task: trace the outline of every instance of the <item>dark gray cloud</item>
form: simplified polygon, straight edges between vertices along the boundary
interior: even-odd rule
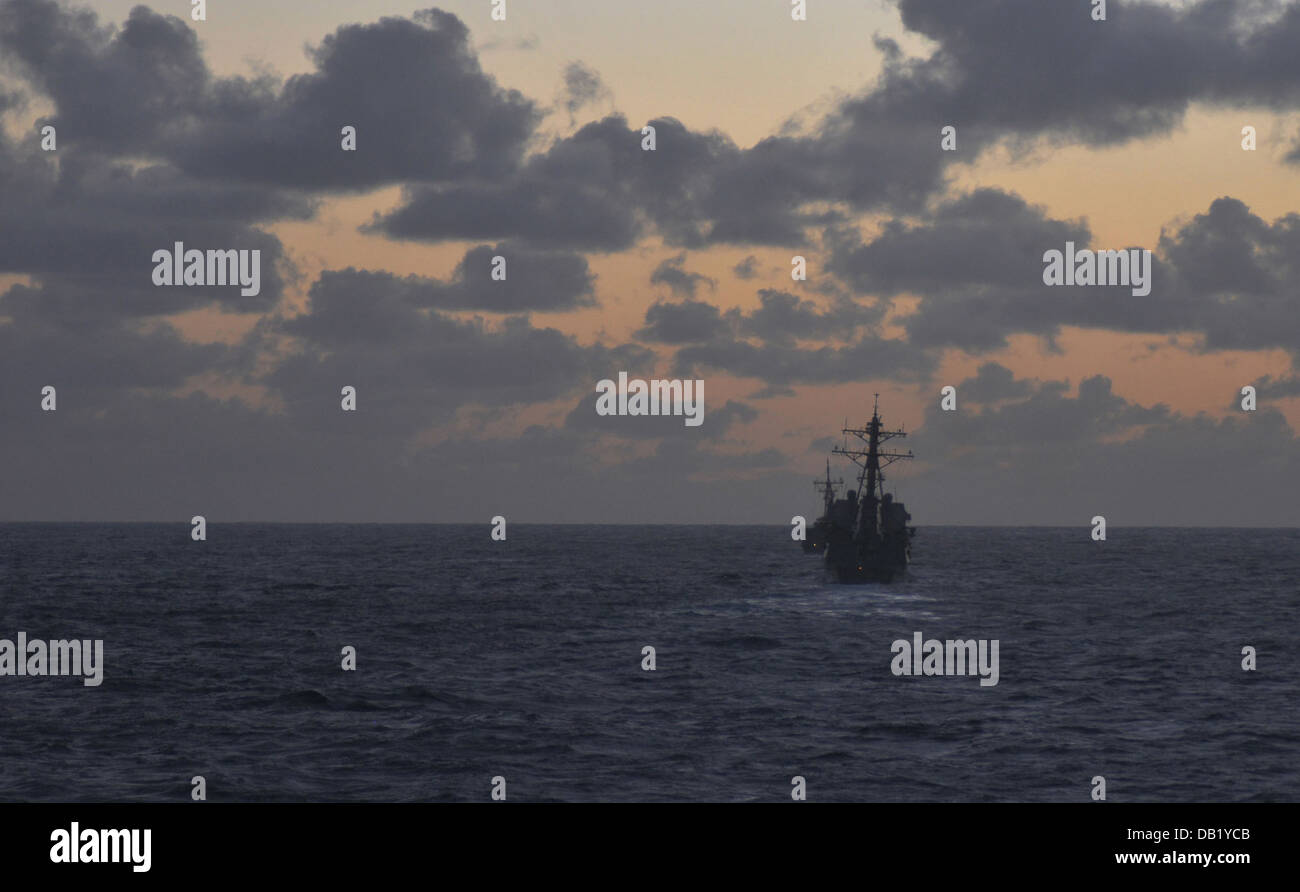
[[[196,33],[182,20],[137,6],[120,29],[101,27],[93,13],[62,8],[49,0],[7,0],[0,8],[0,48],[32,85],[54,101],[61,142],[73,150],[165,159],[195,176],[317,189],[362,188],[396,182],[503,176],[515,169],[542,113],[517,92],[501,90],[482,70],[468,43],[468,28],[454,16],[436,9],[416,14],[414,20],[386,18],[372,24],[343,26],[310,51],[316,70],[284,81],[213,77],[202,58]],[[358,128],[357,152],[341,151],[341,128],[346,124]]]
[[[832,229],[827,239],[832,251],[828,269],[860,293],[890,296],[909,292],[923,298],[916,312],[900,319],[912,344],[922,347],[957,347],[977,351],[1003,348],[1011,334],[1028,333],[1051,338],[1065,325],[1131,332],[1170,333],[1202,332],[1207,349],[1300,349],[1300,313],[1296,313],[1300,266],[1300,216],[1291,213],[1269,224],[1235,198],[1217,198],[1206,213],[1162,233],[1153,250],[1150,295],[1136,296],[1128,286],[1044,286],[1042,253],[1073,241],[1078,249],[1122,249],[1136,246],[1094,244],[1086,223],[1054,220],[1016,196],[987,188],[937,205],[914,225],[893,219],[866,245],[846,230]]]
[[[1279,481],[1295,479],[1300,470],[1300,443],[1280,412],[1264,408],[1252,413],[1237,411],[1222,419],[1178,414],[1163,406],[1140,406],[1113,393],[1109,379],[1096,376],[1082,380],[1076,395],[1062,382],[1035,384],[1026,398],[973,411],[959,400],[957,412],[942,412],[934,399],[921,426],[906,442],[918,458],[917,467],[895,475],[916,521],[1011,525],[1067,525],[1077,527],[1085,541],[1092,516],[1102,514],[1112,527],[1160,524],[1262,526],[1296,524],[1294,501],[1278,492]],[[1206,495],[1206,465],[1233,469],[1231,485],[1214,487],[1212,497]]]
[[[796,384],[838,383],[888,378],[901,381],[915,381],[927,378],[935,369],[936,357],[901,340],[865,334],[846,346],[807,348],[779,343],[754,344],[739,340],[729,340],[683,347],[677,351],[675,368],[681,373],[694,375],[707,369],[725,372],[741,377],[756,378],[775,388],[784,388]]]
[[[654,224],[673,244],[696,245],[705,242],[708,228],[697,194],[708,187],[711,172],[724,160],[740,151],[723,134],[696,134],[672,118],[649,122],[657,129],[658,150],[642,152],[640,128],[630,128],[622,115],[612,115],[585,126],[526,162],[516,175],[489,182],[410,187],[400,208],[377,218],[368,229],[396,238],[436,241],[469,238],[515,238],[541,245],[560,245],[589,250],[610,251],[629,247]]]
[[[1266,376],[1255,384],[1258,398],[1269,399],[1286,398],[1300,396],[1300,376],[1291,375],[1280,377]],[[1231,407],[1235,408],[1240,405],[1241,396],[1239,390],[1234,391]]]
[[[784,523],[792,512],[782,491],[805,497],[806,480],[788,470],[788,458],[775,449],[710,451],[705,440],[666,437],[648,457],[611,456],[592,432],[534,425],[518,435],[455,434],[432,445],[414,446],[393,440],[373,413],[378,392],[360,388],[358,413],[339,412],[337,402],[310,427],[294,415],[255,409],[238,400],[218,400],[205,395],[122,394],[110,404],[88,401],[75,389],[60,390],[60,409],[52,414],[39,411],[39,390],[1,418],[0,462],[9,474],[0,520],[158,520],[175,522],[179,539],[187,537],[190,516],[203,513],[212,524],[239,521],[483,521],[502,513],[511,522],[680,522],[684,516],[699,522]],[[738,469],[746,471],[745,481],[724,477]]]
[[[517,166],[541,116],[534,104],[515,91],[502,90],[481,69],[468,44],[468,28],[453,15],[436,9],[417,14],[414,21],[387,17],[374,24],[343,26],[311,52],[317,71],[290,78],[277,93],[236,80],[215,89],[203,116],[205,127],[177,136],[169,153],[176,163],[191,171],[315,188],[366,187],[392,182],[458,180],[464,178],[505,176]],[[344,124],[358,128],[357,152],[340,151],[340,129]]]
[[[684,516],[698,523],[785,523],[790,515],[791,494],[804,495],[805,478],[788,470],[789,458],[775,449],[717,452],[702,447],[702,440],[680,437],[664,437],[650,455],[610,462],[606,446],[588,431],[536,427],[519,437],[487,438],[460,437],[445,441],[415,457],[422,465],[441,468],[449,479],[481,479],[480,491],[472,501],[464,496],[466,484],[452,481],[444,497],[481,513],[483,504],[501,505],[508,515],[559,522],[578,522],[651,523],[680,522]],[[738,471],[746,472],[743,481],[732,477]],[[586,495],[581,503],[574,499],[575,492]]]
[[[773,385],[768,384],[750,394],[748,398],[756,400],[777,398],[778,397],[793,397],[798,394],[793,388],[785,386]]]
[[[956,386],[958,402],[969,400],[984,405],[1012,399],[1022,399],[1037,390],[1036,382],[1016,378],[1011,370],[995,362],[985,362],[978,368],[976,376],[964,380]]]
[[[496,182],[412,187],[400,208],[376,219],[370,229],[393,237],[429,240],[507,237],[594,250],[618,250],[654,230],[670,244],[691,248],[723,243],[793,246],[803,244],[805,228],[840,220],[835,212],[803,210],[812,202],[846,202],[858,210],[889,203],[912,208],[941,183],[938,152],[919,152],[916,143],[897,135],[901,130],[933,142],[930,125],[876,127],[832,115],[814,137],[771,137],[743,151],[722,133],[695,133],[673,118],[655,118],[657,150],[643,152],[641,131],[616,114],[590,124],[527,161],[518,174]]]
[[[368,429],[408,435],[446,418],[463,405],[504,406],[544,402],[586,389],[614,369],[652,362],[651,354],[640,346],[585,346],[555,329],[534,327],[526,317],[509,316],[493,327],[478,318],[463,321],[433,309],[426,280],[348,270],[324,273],[311,288],[307,312],[269,326],[270,333],[292,336],[297,346],[277,357],[269,372],[255,379],[281,396],[289,413],[312,425],[332,424],[344,384],[357,387]]]
[[[26,107],[27,98],[24,92],[5,87],[4,85],[0,85],[0,114],[21,109]]]
[[[184,340],[172,326],[155,322],[146,325],[131,319],[113,318],[113,313],[85,314],[56,312],[59,308],[92,299],[94,295],[52,293],[51,289],[15,285],[0,298],[0,317],[11,316],[9,324],[0,323],[0,404],[0,414],[15,418],[38,406],[40,389],[46,385],[55,386],[65,404],[101,405],[113,392],[127,390],[169,390],[182,386],[191,376],[235,371],[239,360],[234,349],[220,344],[198,344]]]
[[[930,460],[942,460],[967,448],[1006,448],[1010,457],[1021,451],[1038,449],[1046,442],[1077,445],[1068,448],[1086,448],[1109,436],[1120,434],[1139,426],[1170,420],[1172,413],[1163,405],[1147,408],[1133,404],[1113,393],[1110,379],[1100,375],[1083,379],[1079,385],[1077,395],[1068,397],[1065,383],[1013,382],[1026,388],[1028,396],[997,406],[986,406],[976,413],[961,409],[960,389],[957,412],[944,412],[936,398],[928,408],[922,434],[918,433],[913,442],[925,446]],[[933,445],[927,441],[932,435],[935,439]]]
[[[891,296],[905,292],[926,294],[961,289],[1042,287],[1043,252],[1049,248],[1062,249],[1067,239],[1082,247],[1091,241],[1090,231],[1083,222],[1054,221],[1016,195],[993,189],[981,189],[942,203],[926,215],[922,223],[910,226],[898,219],[887,222],[880,234],[868,244],[856,243],[849,235],[832,230],[827,237],[833,251],[826,268],[861,293]]]
[[[637,332],[637,338],[644,341],[668,344],[691,344],[711,341],[730,332],[730,323],[724,321],[720,310],[710,303],[690,300],[673,303],[656,302],[648,308],[645,315],[645,326]]]
[[[828,308],[774,288],[758,291],[759,307],[748,311],[733,308],[724,314],[711,303],[689,299],[673,303],[658,302],[647,308],[644,327],[636,333],[640,340],[668,344],[704,344],[721,340],[732,341],[736,336],[756,338],[769,343],[790,347],[797,340],[817,339],[843,342],[853,340],[862,328],[876,325],[883,318],[884,307],[869,306],[838,298]]]
[[[593,293],[594,275],[590,273],[586,259],[575,253],[538,251],[504,244],[493,246],[478,246],[467,251],[448,281],[414,275],[400,277],[387,272],[358,270],[324,271],[311,288],[312,295],[327,300],[334,294],[344,295],[364,307],[381,291],[396,296],[399,301],[414,307],[499,313],[514,313],[566,311],[595,305]],[[506,279],[492,280],[493,257],[505,258]]]
[[[750,255],[733,267],[733,272],[739,279],[746,280],[755,278],[758,274],[757,267],[758,263],[757,259],[754,255]]]
[[[339,493],[356,497],[347,467],[366,468],[354,455],[337,455],[334,446],[288,425],[277,416],[250,408],[238,401],[221,401],[198,392],[186,397],[128,392],[106,396],[67,385],[59,387],[59,409],[51,413],[41,412],[36,395],[3,414],[0,456],[11,477],[2,511],[8,520],[175,520],[182,531],[194,514],[204,514],[209,520],[268,517],[277,510],[292,510],[306,521],[320,504],[320,497],[304,484],[310,477],[321,493],[337,485]],[[2,391],[12,400],[8,385]]]
[[[758,293],[761,305],[756,309],[746,312],[731,309],[726,316],[740,334],[759,338],[770,343],[790,345],[796,340],[820,339],[830,341],[849,341],[863,326],[875,326],[883,317],[885,308],[868,306],[848,300],[837,300],[831,307],[824,309],[815,302],[802,299],[790,293],[773,289],[761,289]]]
[[[709,370],[760,379],[766,385],[753,396],[755,400],[792,394],[791,385],[849,382],[885,378],[911,382],[926,377],[936,366],[936,356],[901,339],[881,337],[876,331],[884,312],[884,306],[867,306],[841,297],[824,306],[781,290],[761,289],[758,308],[747,311],[733,309],[724,313],[708,302],[689,300],[673,303],[656,303],[647,309],[644,327],[636,333],[639,340],[679,346],[673,367],[677,373],[693,376]]]
[[[651,284],[664,284],[676,295],[694,299],[699,285],[706,285],[711,289],[716,289],[717,281],[703,274],[687,271],[683,268],[687,255],[683,252],[674,257],[666,259],[657,266],[650,278]]]
[[[684,415],[652,415],[602,416],[596,412],[597,395],[592,381],[592,392],[586,395],[566,416],[563,427],[567,430],[628,439],[680,438],[693,441],[714,441],[726,438],[736,425],[750,422],[758,418],[758,411],[744,402],[729,400],[719,406],[710,401],[707,379],[705,383],[703,422],[697,426],[689,426],[684,423]],[[629,371],[629,376],[652,380],[656,376],[649,374],[635,374]],[[617,372],[611,371],[607,377],[615,381]]]
[[[376,219],[372,231],[409,239],[514,239],[585,250],[618,250],[654,229],[672,244],[693,248],[722,242],[798,246],[807,227],[837,221],[838,211],[805,210],[816,203],[915,212],[943,185],[946,164],[969,159],[995,142],[1040,137],[1104,145],[1169,131],[1193,101],[1248,103],[1289,110],[1300,102],[1300,74],[1291,49],[1300,33],[1300,11],[1293,5],[1266,19],[1249,0],[1206,0],[1178,9],[1150,2],[1118,5],[1107,23],[1094,23],[1071,4],[1008,0],[973,7],[959,0],[899,0],[903,25],[935,43],[931,56],[911,60],[882,38],[887,63],[880,79],[801,133],[781,133],[743,151],[722,134],[693,132],[668,116],[656,119],[658,151],[641,152],[639,129],[615,114],[523,160],[541,114],[533,102],[499,87],[479,68],[462,21],[438,10],[339,28],[312,52],[316,70],[283,82],[212,77],[202,60],[193,31],[182,21],[137,8],[119,32],[99,27],[92,15],[64,12],[47,0],[10,0],[0,24],[0,40],[36,87],[54,98],[74,146],[160,155],[193,174],[320,189],[359,188],[398,181],[409,186],[403,207]],[[567,103],[585,104],[602,90],[597,75],[577,63],[566,71]],[[339,152],[337,131],[343,122],[359,126],[359,152]],[[938,129],[949,122],[959,127],[959,153],[938,151]]]
[[[197,34],[180,18],[159,15],[144,6],[137,6],[120,29],[100,25],[94,12],[86,8],[72,9],[48,0],[6,0],[0,7],[0,59],[56,104],[60,140],[66,147],[82,146],[115,155],[140,151],[153,156],[169,128],[194,117],[196,99],[211,88],[211,76],[201,55]]]
[[[783,133],[741,150],[723,135],[692,132],[671,118],[656,119],[658,150],[641,152],[639,131],[617,115],[589,125],[526,163],[516,175],[494,183],[413,188],[400,209],[375,221],[375,229],[396,237],[432,240],[463,238],[520,238],[595,250],[626,248],[653,228],[673,245],[695,247],[723,243],[799,246],[808,227],[836,222],[840,212],[808,209],[816,204],[915,212],[943,187],[946,165],[970,159],[999,142],[1042,138],[1103,146],[1167,132],[1179,124],[1192,101],[1264,104],[1280,109],[1300,106],[1300,75],[1287,45],[1300,35],[1300,14],[1295,6],[1262,25],[1247,0],[1206,0],[1181,10],[1154,3],[1124,4],[1107,23],[1094,23],[1071,4],[1013,0],[973,6],[960,0],[900,0],[904,25],[936,42],[934,53],[923,59],[905,59],[895,43],[877,40],[886,57],[885,71],[874,85],[841,103],[804,133]],[[939,130],[948,123],[958,127],[958,152],[939,151]]]
[[[1300,352],[1300,215],[1289,213],[1270,224],[1250,211],[1242,201],[1227,197],[1214,200],[1209,209],[1175,231],[1163,233],[1159,243],[1160,252],[1172,266],[1177,288],[1193,315],[1190,328],[1205,333],[1207,349],[1254,349],[1278,347]]]
[[[572,123],[578,111],[589,105],[609,97],[610,93],[597,72],[580,62],[575,60],[566,66],[563,73],[564,92],[562,101]]]
[[[1203,0],[1174,6],[1149,2],[1111,3],[1106,23],[1091,22],[1089,3],[1005,0],[976,4],[955,0],[898,0],[904,27],[935,42],[935,52],[922,62],[895,58],[876,89],[853,105],[863,117],[888,113],[908,103],[914,118],[958,125],[960,147],[965,125],[976,125],[974,147],[980,147],[985,136],[1047,134],[1092,145],[1112,144],[1168,131],[1181,122],[1188,105],[1197,101],[1248,104],[1290,109],[1300,103],[1300,64],[1293,49],[1300,41],[1300,6],[1247,0]]]
[[[28,300],[40,296],[49,302],[43,312],[87,316],[137,316],[175,313],[210,304],[241,312],[265,310],[277,304],[287,278],[294,273],[277,238],[255,227],[258,222],[280,218],[304,219],[314,211],[311,202],[280,191],[197,180],[165,165],[140,166],[93,156],[46,153],[37,150],[35,138],[17,146],[0,135],[0,180],[5,192],[0,208],[0,272],[29,274],[58,288],[4,297],[8,314],[42,311]],[[159,249],[171,250],[176,240],[194,249],[255,249],[261,251],[261,281],[258,295],[242,296],[238,287],[154,287],[152,254]]]

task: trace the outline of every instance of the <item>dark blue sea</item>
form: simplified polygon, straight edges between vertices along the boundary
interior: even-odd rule
[[[920,528],[910,578],[897,584],[850,587],[826,583],[782,527],[509,525],[507,542],[491,542],[488,526],[212,524],[206,542],[192,542],[188,523],[169,524],[0,524],[0,637],[104,639],[104,682],[95,688],[68,677],[0,677],[0,799],[32,801],[189,800],[192,776],[204,776],[210,801],[489,801],[493,776],[503,776],[509,800],[790,801],[791,777],[804,776],[809,801],[1089,801],[1093,776],[1104,776],[1108,801],[1300,801],[1300,530],[1110,529],[1105,543],[1078,529]],[[896,677],[891,671],[892,641],[924,637],[1000,640],[999,684],[981,687],[976,676]],[[357,648],[357,671],[340,669],[345,645]],[[1257,650],[1258,670],[1242,671],[1242,647]],[[656,671],[641,669],[645,645],[656,648]]]

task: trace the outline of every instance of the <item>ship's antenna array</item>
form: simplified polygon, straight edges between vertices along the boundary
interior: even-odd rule
[[[859,499],[863,496],[863,486],[870,478],[872,491],[866,495],[877,496],[875,489],[883,483],[885,477],[881,472],[883,468],[899,460],[909,460],[914,457],[910,449],[905,453],[879,450],[879,445],[887,440],[908,436],[904,430],[883,430],[878,410],[878,394],[876,394],[871,421],[864,428],[848,428],[846,424],[841,433],[845,435],[852,434],[867,445],[866,449],[850,449],[843,446],[833,447],[832,453],[847,457],[859,466],[858,485]]]

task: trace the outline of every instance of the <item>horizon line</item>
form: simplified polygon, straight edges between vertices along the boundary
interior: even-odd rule
[[[492,520],[451,521],[245,520],[213,521],[205,518],[208,525],[343,526],[492,526]],[[772,523],[629,521],[536,521],[520,520],[507,523],[519,526],[594,526],[733,527],[788,528],[790,524]],[[191,526],[190,520],[14,520],[0,519],[0,525],[176,525]],[[1300,530],[1300,525],[1265,525],[1261,526],[1192,524],[1108,524],[1106,529],[1223,529],[1246,530]],[[1090,523],[1068,524],[1013,524],[935,523],[912,526],[916,529],[966,528],[981,529],[1091,529]]]

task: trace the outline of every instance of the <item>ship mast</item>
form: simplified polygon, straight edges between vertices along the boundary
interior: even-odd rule
[[[843,478],[833,481],[830,477],[829,459],[827,459],[826,466],[826,476],[824,481],[818,480],[814,481],[815,488],[823,494],[824,504],[823,518],[829,516],[834,500],[834,485],[844,485]]]
[[[871,420],[864,428],[854,429],[845,427],[841,432],[846,435],[851,433],[866,444],[866,450],[835,447],[832,453],[847,456],[862,469],[859,475],[858,498],[860,509],[855,538],[874,537],[879,529],[878,505],[883,492],[883,468],[899,460],[908,460],[914,457],[910,450],[906,453],[880,450],[881,444],[894,438],[907,436],[902,429],[891,431],[884,430],[878,411],[878,393],[876,399]]]
[[[880,451],[880,445],[890,439],[908,436],[904,430],[889,431],[882,429],[882,421],[878,413],[878,393],[871,420],[866,427],[858,429],[844,428],[841,433],[855,435],[868,446],[866,450],[850,449],[840,446],[834,447],[832,452],[849,458],[862,469],[859,475],[859,498],[866,496],[877,498],[883,491],[883,468],[899,460],[908,460],[914,458],[910,450],[906,453]]]

